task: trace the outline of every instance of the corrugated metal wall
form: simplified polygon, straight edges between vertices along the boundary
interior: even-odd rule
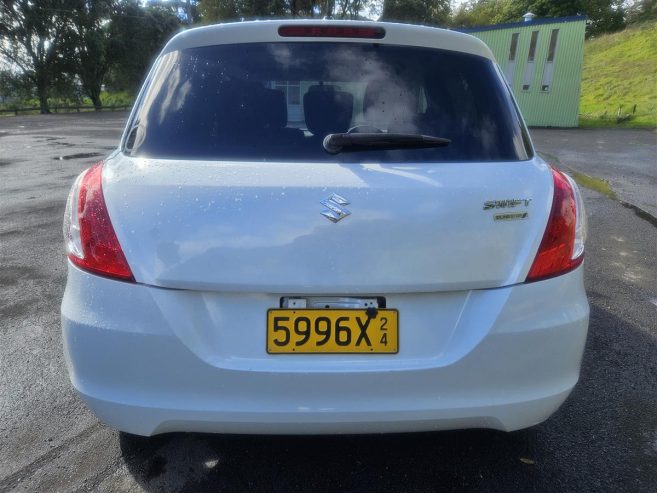
[[[518,38],[513,79],[509,81],[527,124],[533,126],[576,127],[578,123],[578,115],[586,18],[574,19],[570,18],[566,21],[540,19],[540,23],[528,22],[511,25],[497,29],[493,27],[480,31],[468,31],[468,33],[479,38],[487,44],[494,54],[503,72],[508,74],[510,49],[513,34],[518,32]],[[559,29],[554,57],[552,81],[548,90],[541,90],[548,54],[552,29]],[[528,62],[532,31],[538,31],[533,70],[528,90],[523,90]]]

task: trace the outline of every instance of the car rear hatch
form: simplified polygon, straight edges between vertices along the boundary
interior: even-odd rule
[[[136,159],[120,156],[105,164],[104,193],[116,232],[137,281],[162,287],[231,291],[298,293],[379,293],[489,288],[522,282],[540,242],[551,204],[551,176],[547,167],[539,162],[443,164],[384,164],[193,162]],[[321,214],[332,206],[350,214],[335,223]]]
[[[285,41],[197,46],[167,51],[160,57],[128,126],[123,151],[105,164],[103,183],[109,213],[137,282],[171,288],[248,292],[341,294],[433,291],[492,288],[523,281],[540,242],[550,209],[552,192],[549,168],[535,157],[506,85],[490,57],[450,50],[362,41]],[[323,146],[327,135],[347,133],[425,135],[449,139],[448,146],[425,149],[352,150],[330,155]],[[439,34],[453,45],[453,34]]]

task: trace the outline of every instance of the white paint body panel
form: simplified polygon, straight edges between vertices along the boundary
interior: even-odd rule
[[[162,54],[173,51],[194,47],[222,44],[267,42],[278,41],[333,41],[337,38],[308,37],[282,37],[278,35],[278,28],[282,25],[342,25],[370,27],[375,26],[384,28],[386,32],[384,39],[369,40],[360,38],[339,38],[339,42],[374,42],[378,44],[385,44],[434,48],[473,54],[495,60],[494,56],[486,44],[474,36],[449,30],[422,26],[385,22],[370,22],[335,20],[326,20],[322,21],[304,19],[300,20],[279,20],[232,23],[212,25],[184,31],[172,38],[163,50]]]
[[[174,288],[245,292],[333,294],[383,294],[393,292],[424,292],[496,287],[523,282],[540,243],[551,205],[552,196],[550,168],[541,160],[509,163],[451,163],[391,164],[188,162],[131,158],[119,154],[105,163],[103,188],[113,226],[138,283]],[[320,214],[325,207],[319,203],[335,192],[348,199],[351,215],[334,224]],[[490,199],[530,199],[529,207],[483,210],[484,203]],[[494,221],[495,213],[529,211],[526,220]]]
[[[234,433],[357,433],[410,431],[478,427],[514,430],[541,422],[557,409],[577,382],[588,322],[588,307],[582,283],[582,268],[550,280],[491,290],[416,294],[388,294],[387,304],[400,312],[400,352],[396,355],[267,355],[264,350],[266,310],[279,304],[279,295],[170,290],[108,280],[71,267],[62,308],[64,343],[72,382],[90,408],[108,425],[128,432],[144,435],[175,431]]]

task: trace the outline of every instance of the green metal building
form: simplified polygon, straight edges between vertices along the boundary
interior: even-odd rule
[[[493,52],[515,95],[527,124],[531,126],[562,127],[578,127],[578,114],[586,21],[586,16],[534,19],[534,15],[529,13],[524,16],[525,21],[520,22],[477,27],[460,30],[479,38],[487,44]]]

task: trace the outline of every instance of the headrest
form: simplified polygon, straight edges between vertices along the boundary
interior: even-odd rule
[[[412,121],[417,112],[417,100],[404,84],[396,82],[392,80],[373,80],[367,86],[364,94],[363,103],[363,112],[364,118],[367,122],[378,123],[399,123]]]
[[[282,90],[272,89],[264,89],[262,95],[262,103],[261,107],[263,122],[265,127],[274,128],[282,128],[286,126],[288,117],[287,110],[287,105],[285,95]]]
[[[317,84],[315,85],[309,86],[308,90],[309,92],[320,91],[334,91],[340,88],[333,85]]]
[[[305,120],[307,128],[313,135],[322,137],[330,133],[345,133],[349,128],[353,114],[353,95],[347,92],[334,90],[322,89],[313,89],[313,87],[332,87],[330,86],[311,86],[303,99]]]
[[[214,86],[208,83],[201,85],[195,90],[200,99],[195,108],[202,108],[201,111],[220,111],[223,116],[217,120],[222,132],[227,132],[231,134],[242,132],[246,129],[264,125],[263,120],[263,113],[264,100],[263,95],[264,89],[261,85],[241,80],[222,80]]]
[[[216,84],[206,82],[197,85],[192,94],[198,102],[187,107],[193,107],[195,112],[202,111],[212,112],[219,111],[223,116],[217,120],[221,131],[233,134],[260,128],[284,128],[287,124],[287,106],[284,91],[265,88],[259,83],[242,80],[222,80]],[[196,120],[192,115],[190,121]]]

